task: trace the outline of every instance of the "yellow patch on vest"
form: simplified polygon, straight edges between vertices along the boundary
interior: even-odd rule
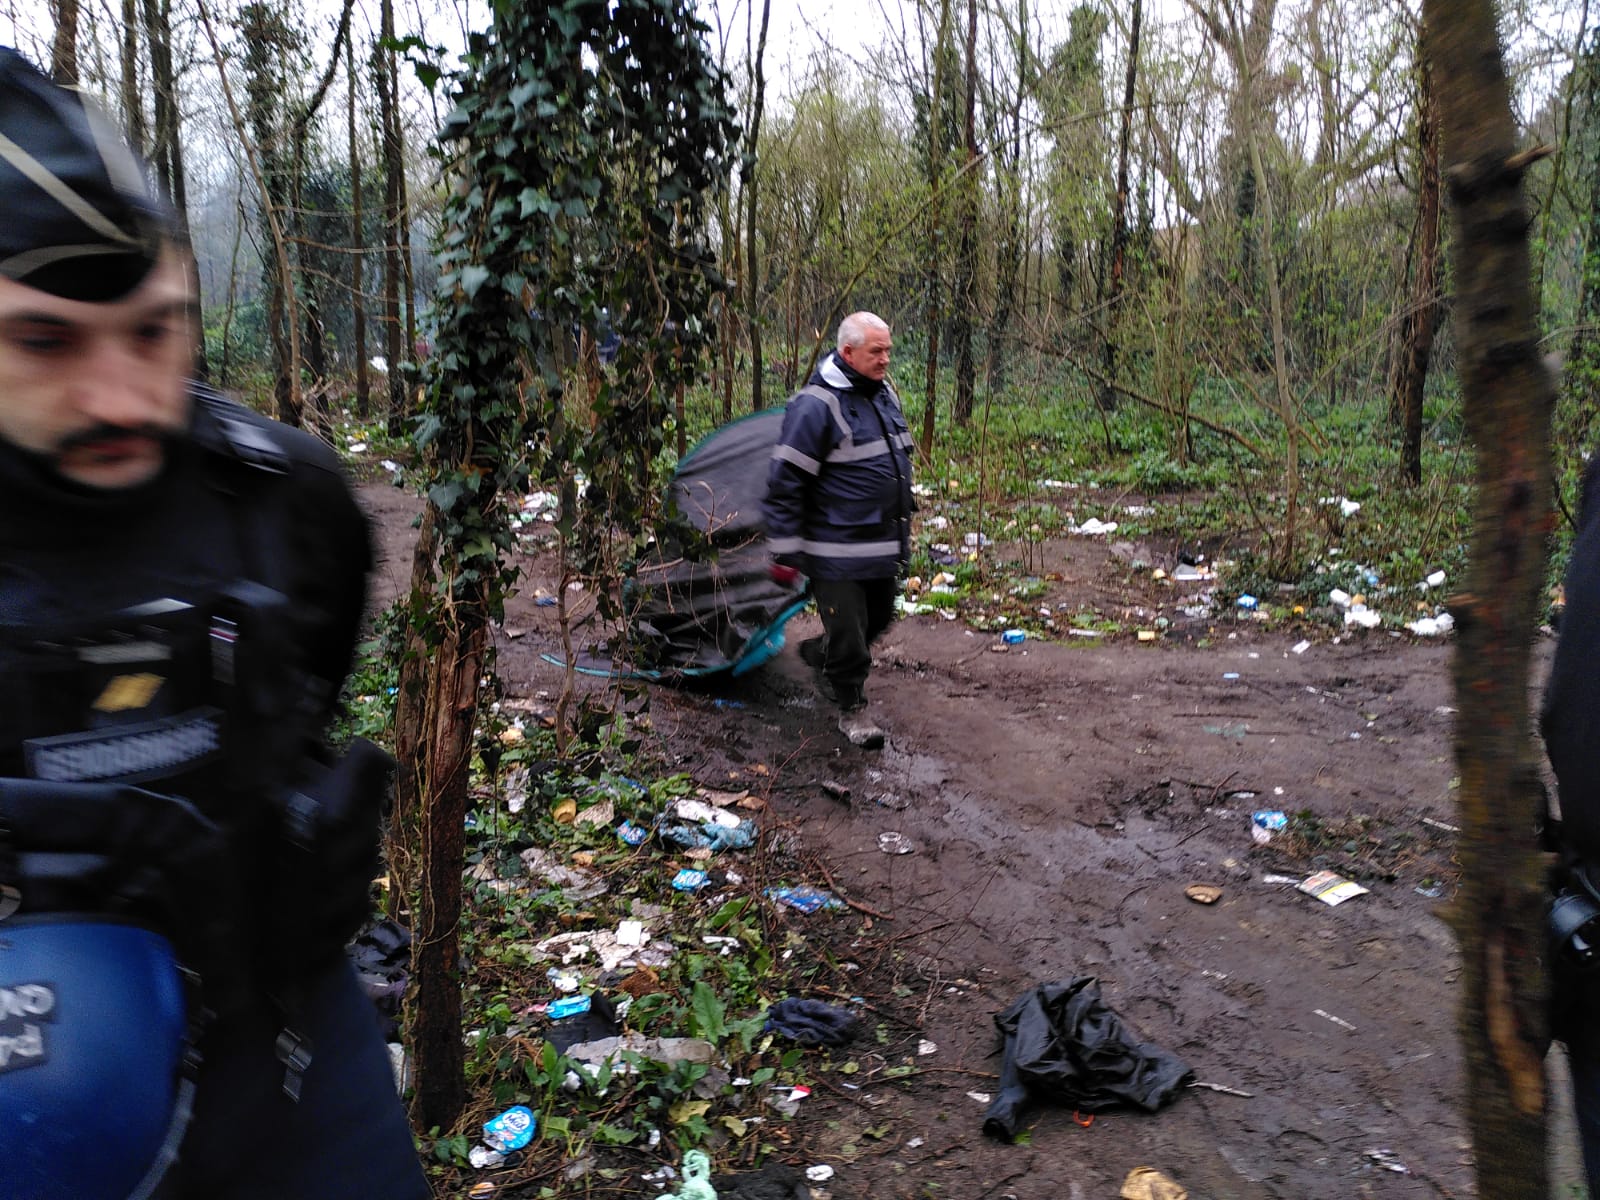
[[[139,673],[115,677],[109,682],[93,705],[94,710],[106,713],[114,713],[144,708],[149,705],[164,682],[164,677],[150,673]]]

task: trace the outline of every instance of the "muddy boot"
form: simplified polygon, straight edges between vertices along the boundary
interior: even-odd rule
[[[839,721],[838,728],[853,745],[865,749],[878,749],[884,745],[885,737],[884,731],[874,723],[868,714],[864,702],[856,706],[843,709]]]
[[[826,635],[821,635],[800,641],[797,649],[800,658],[812,671],[820,694],[827,700],[837,703],[839,698],[835,688],[825,674],[826,654]]]

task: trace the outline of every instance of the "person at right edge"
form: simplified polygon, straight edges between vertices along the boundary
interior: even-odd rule
[[[893,620],[898,577],[908,565],[912,492],[911,437],[896,394],[887,377],[892,342],[888,323],[868,311],[847,316],[839,326],[836,351],[825,358],[807,383],[787,404],[779,441],[772,454],[764,511],[774,580],[793,587],[806,575],[824,627],[823,634],[800,643],[800,657],[823,676],[840,710],[839,729],[856,747],[881,748],[885,733],[868,715],[865,685],[872,665],[871,646]]]
[[[1567,1045],[1576,1114],[1590,1196],[1600,1196],[1600,753],[1600,554],[1600,459],[1596,457],[1585,472],[1579,522],[1564,583],[1565,601],[1558,642],[1544,699],[1542,733],[1558,787],[1560,821],[1546,820],[1545,848],[1559,853],[1556,896],[1551,909],[1550,983],[1552,999],[1552,1034]]]

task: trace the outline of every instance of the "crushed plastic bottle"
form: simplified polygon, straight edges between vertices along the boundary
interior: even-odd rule
[[[484,1142],[491,1150],[506,1154],[523,1148],[530,1142],[537,1128],[538,1116],[525,1106],[517,1105],[507,1110],[484,1124]]]

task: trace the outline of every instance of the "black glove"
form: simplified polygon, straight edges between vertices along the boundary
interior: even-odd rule
[[[381,824],[389,801],[395,761],[384,751],[365,739],[356,739],[332,766],[322,767],[282,800],[280,852],[267,881],[273,899],[267,912],[276,967],[291,976],[339,954],[371,912],[371,885],[380,863]]]

